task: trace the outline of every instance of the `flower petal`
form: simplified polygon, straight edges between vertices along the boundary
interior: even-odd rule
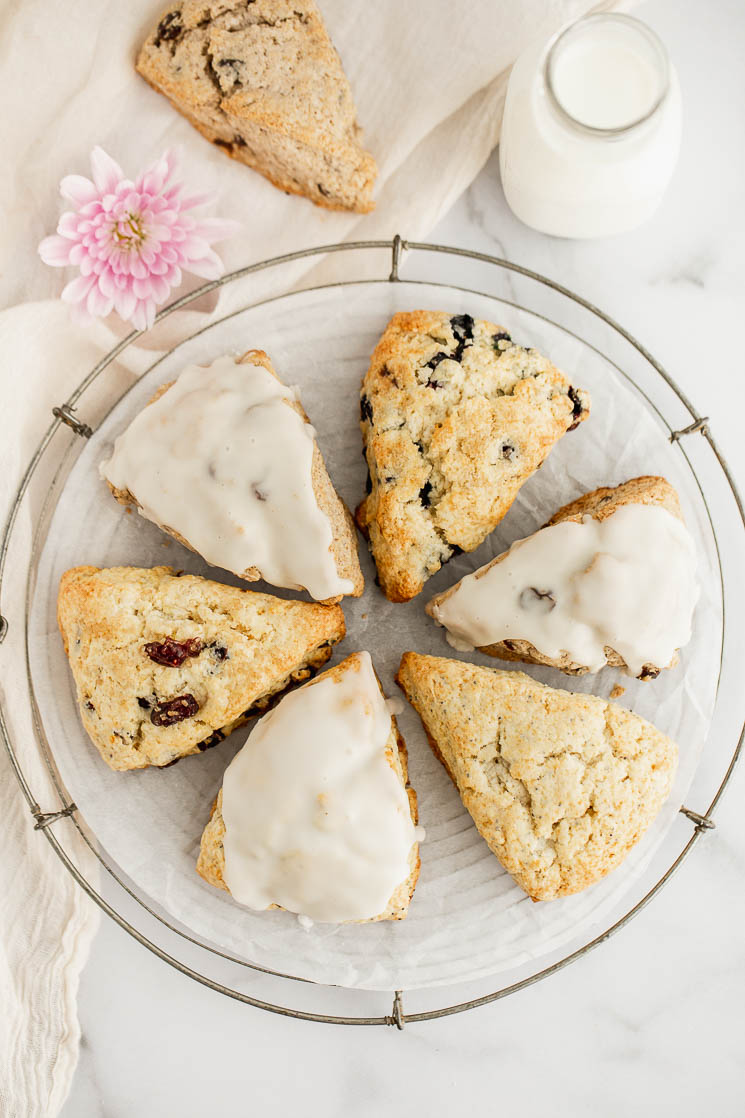
[[[243,228],[240,222],[228,219],[205,218],[199,220],[194,230],[194,234],[210,242],[225,240],[238,234]]]
[[[38,247],[39,255],[45,264],[55,267],[67,266],[70,262],[70,252],[78,247],[68,239],[58,235],[53,235],[44,238]]]
[[[62,197],[79,207],[87,204],[98,198],[98,192],[93,182],[84,176],[72,174],[62,178],[60,185],[60,193]]]
[[[91,315],[101,317],[105,317],[110,313],[113,308],[113,299],[107,297],[102,294],[96,283],[91,289],[87,297],[86,308]]]
[[[118,183],[124,176],[121,167],[99,146],[95,146],[91,154],[91,164],[94,182],[99,192],[103,194],[108,194],[114,192]]]
[[[188,260],[184,265],[188,271],[209,280],[217,279],[224,274],[224,266],[220,258],[211,249],[199,260]]]
[[[89,292],[96,282],[95,277],[91,276],[86,277],[79,276],[66,285],[62,292],[60,297],[62,301],[74,304],[79,303],[83,303],[87,298]]]

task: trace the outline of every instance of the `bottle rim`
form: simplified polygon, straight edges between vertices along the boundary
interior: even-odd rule
[[[659,36],[644,22],[627,14],[602,12],[585,15],[557,32],[550,40],[546,48],[543,66],[543,78],[549,101],[562,120],[576,130],[587,136],[610,139],[624,138],[639,129],[658,113],[668,96],[671,83],[669,56]],[[555,88],[555,64],[558,51],[576,32],[589,24],[598,23],[619,23],[632,28],[644,37],[652,47],[658,63],[661,86],[660,92],[649,109],[636,119],[617,127],[599,127],[588,124],[572,115],[562,103]]]

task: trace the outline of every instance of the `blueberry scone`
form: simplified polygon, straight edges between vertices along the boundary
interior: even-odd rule
[[[282,600],[269,595],[238,589],[162,567],[147,569],[124,567],[104,569],[85,566],[68,570],[61,578],[58,599],[58,621],[75,684],[83,726],[106,762],[116,771],[164,765],[214,746],[248,718],[267,709],[272,700],[293,683],[303,682],[328,660],[332,648],[346,633],[341,607]]]
[[[368,652],[357,652],[285,698],[258,722],[228,769],[202,838],[197,871],[209,884],[228,891],[235,900],[255,910],[283,907],[306,920],[333,923],[405,919],[416,884],[420,866],[416,795],[409,786],[406,749],[380,687]]]
[[[432,748],[452,778],[478,830],[502,865],[533,900],[550,900],[580,892],[617,868],[654,820],[671,790],[677,764],[677,745],[644,719],[599,697],[548,688],[520,672],[505,672],[458,661],[405,653],[396,679],[420,716]]]
[[[683,522],[677,492],[663,477],[643,476],[612,488],[596,489],[560,509],[545,526],[431,600],[426,611],[448,630],[448,642],[462,650],[473,648],[502,659],[544,664],[576,675],[599,670],[607,664],[623,668],[640,679],[652,679],[678,662],[678,651],[690,640],[693,614],[699,594],[694,543]]]
[[[425,582],[454,554],[475,549],[508,511],[521,486],[542,463],[557,440],[589,415],[589,397],[535,350],[522,348],[500,327],[465,314],[452,316],[443,312],[419,311],[395,314],[373,353],[361,393],[361,425],[369,474],[368,493],[356,512],[358,524],[369,540],[383,591],[391,601],[406,601],[419,594]]]
[[[364,588],[353,519],[334,489],[315,440],[315,433],[294,391],[281,384],[265,352],[253,349],[238,360],[226,355],[208,367],[188,366],[173,383],[164,385],[115,443],[111,458],[102,464],[101,473],[120,502],[137,506],[141,514],[211,563],[250,581],[262,579],[278,587],[307,590],[317,601],[336,602],[344,595],[360,596]]]
[[[201,134],[229,155],[256,170],[283,191],[302,195],[325,208],[366,213],[374,208],[372,192],[377,170],[374,158],[364,150],[350,86],[315,3],[311,0],[182,0],[170,6],[142,47],[136,63],[138,72],[179,110]]]

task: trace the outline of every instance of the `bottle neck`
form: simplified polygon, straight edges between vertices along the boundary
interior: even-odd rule
[[[584,17],[557,34],[549,43],[544,54],[541,78],[545,93],[545,101],[554,120],[567,132],[579,138],[603,143],[632,139],[646,131],[661,114],[670,91],[671,75],[667,52],[655,33],[638,19],[617,13],[599,13]]]

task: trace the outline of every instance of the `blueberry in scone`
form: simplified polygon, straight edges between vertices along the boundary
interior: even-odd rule
[[[504,867],[533,900],[550,900],[580,892],[617,868],[654,820],[672,788],[679,753],[676,744],[640,716],[599,697],[550,688],[519,672],[508,672],[409,652],[403,656],[396,680],[420,716],[432,748],[454,782],[464,804],[485,841]]]
[[[360,420],[370,478],[368,494],[357,509],[357,523],[368,538],[384,593],[392,601],[408,601],[420,592],[424,584],[452,555],[475,549],[506,514],[519,490],[565,432],[575,429],[589,414],[589,397],[537,351],[516,345],[502,327],[467,315],[432,311],[397,313],[389,323],[374,352],[361,389]]]
[[[367,212],[373,209],[372,189],[377,172],[375,159],[363,148],[351,88],[314,0],[181,0],[165,12],[141,49],[136,64],[138,72],[220,150],[256,170],[284,192],[303,195],[324,208]]]
[[[330,657],[332,648],[345,634],[344,616],[340,606],[290,601],[176,572],[168,567],[145,568],[125,567],[102,569],[84,565],[67,571],[61,578],[58,599],[58,621],[76,687],[81,719],[90,738],[111,768],[120,770],[169,765],[185,755],[199,753],[217,744],[248,718],[263,711],[290,685],[305,681]]]

